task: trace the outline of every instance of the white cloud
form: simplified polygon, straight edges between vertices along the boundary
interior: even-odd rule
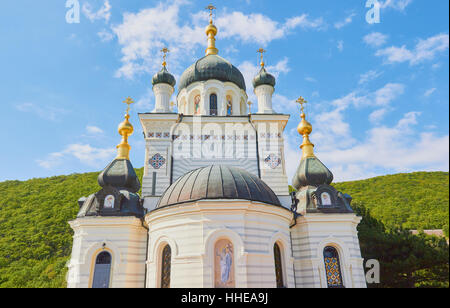
[[[428,60],[433,60],[437,55],[437,54],[448,50],[449,46],[449,34],[439,34],[430,38],[423,40],[421,38],[413,50],[409,50],[406,46],[397,47],[393,46],[383,49],[377,51],[375,56],[384,57],[385,63],[389,64],[398,63],[409,62],[410,65],[416,65]]]
[[[352,13],[342,21],[336,22],[334,25],[334,26],[336,29],[340,29],[349,24],[352,23],[353,19],[356,15],[355,13]]]
[[[365,84],[371,81],[376,79],[377,78],[382,75],[382,73],[374,70],[371,70],[365,73],[360,75],[359,85]]]
[[[114,39],[114,34],[104,29],[97,33],[97,34],[102,42],[106,42],[110,41]]]
[[[388,38],[388,36],[383,34],[379,32],[373,32],[363,37],[363,41],[368,45],[372,47],[379,47],[385,44]]]
[[[77,160],[81,163],[95,168],[99,168],[103,166],[110,160],[111,160],[116,151],[115,149],[111,148],[104,149],[100,148],[96,148],[91,146],[87,144],[71,144],[62,151],[49,154],[46,158],[41,160],[37,160],[37,163],[42,167],[47,169],[51,169],[56,167],[73,159]]]
[[[121,24],[111,27],[122,48],[122,67],[117,71],[116,76],[121,77],[132,78],[137,74],[144,72],[154,72],[161,67],[160,49],[166,45],[171,51],[167,59],[173,71],[180,70],[180,59],[185,59],[194,56],[194,52],[198,47],[206,45],[206,36],[204,31],[208,18],[207,12],[200,12],[192,15],[189,19],[180,19],[180,11],[186,1],[177,1],[170,4],[159,3],[156,7],[141,10],[136,13],[125,13]],[[234,37],[248,43],[256,43],[264,45],[274,40],[284,37],[296,29],[322,29],[324,24],[321,18],[310,20],[306,14],[288,19],[283,24],[261,14],[251,14],[247,15],[241,12],[226,12],[215,19],[215,23],[219,30],[217,39]]]
[[[43,119],[52,121],[56,121],[60,120],[61,116],[65,115],[66,114],[70,112],[66,109],[49,106],[38,105],[33,103],[23,103],[15,106],[15,107],[18,111],[23,112],[32,113]]]
[[[344,41],[340,40],[341,41],[338,41],[337,47],[340,52],[342,52],[344,49]]]
[[[97,11],[93,11],[91,4],[87,2],[83,4],[82,9],[83,12],[86,17],[92,22],[96,20],[104,19],[107,23],[108,22],[111,16],[111,6],[109,2],[109,0],[105,0],[102,7],[98,10]]]
[[[313,128],[311,139],[316,145],[316,155],[335,173],[336,181],[355,180],[390,173],[419,171],[448,170],[449,166],[449,135],[440,136],[429,132],[417,132],[424,127],[417,127],[420,112],[409,112],[403,115],[394,126],[389,127],[379,122],[390,109],[393,101],[404,92],[404,85],[391,83],[376,91],[361,96],[357,90],[343,97],[332,101],[326,111],[317,114],[312,118]],[[378,107],[370,114],[369,118],[375,126],[365,132],[361,137],[355,137],[354,128],[347,118],[349,108],[372,108]],[[299,157],[296,162],[292,161],[291,164],[299,165]],[[327,105],[326,101],[322,102],[322,106]],[[361,131],[357,135],[361,135]]]
[[[400,11],[404,11],[408,5],[412,3],[412,0],[386,0],[383,2],[384,1],[380,1],[380,6],[382,9],[389,8],[394,9]]]
[[[95,126],[89,126],[89,124],[86,128],[87,133],[91,135],[97,135],[105,133],[103,131],[103,130]]]
[[[428,97],[434,93],[437,89],[436,88],[432,88],[428,90],[424,93],[425,98],[426,97]]]
[[[306,81],[314,83],[318,81],[314,78],[309,76],[307,77],[305,77],[305,79]]]

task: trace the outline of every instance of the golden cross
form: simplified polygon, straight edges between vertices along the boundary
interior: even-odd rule
[[[296,102],[300,104],[301,106],[301,110],[303,114],[304,112],[304,104],[305,104],[309,103],[302,97],[300,97]]]
[[[170,51],[167,47],[164,47],[161,51],[163,54],[163,66],[166,66],[167,65],[166,60],[167,53],[171,52]]]
[[[174,106],[177,105],[172,101],[170,104],[170,105],[172,109],[172,112],[174,110]]]
[[[262,48],[261,48],[256,51],[259,53],[260,53],[261,61],[261,66],[264,66],[265,65],[263,59],[263,54],[267,51]]]
[[[128,105],[126,106],[128,106],[126,111],[128,116],[129,113],[130,107],[130,105],[134,103],[133,99],[130,97],[129,97],[124,101],[122,102]]]
[[[215,7],[211,4],[205,8],[210,11],[210,15],[209,13],[210,19],[210,23],[212,23],[213,11],[214,10],[217,8]]]

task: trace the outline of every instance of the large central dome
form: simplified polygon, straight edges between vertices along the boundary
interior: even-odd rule
[[[217,55],[210,54],[200,59],[186,70],[181,76],[179,86],[179,92],[193,83],[201,81],[205,81],[215,79],[224,82],[231,82],[237,85],[242,90],[246,91],[246,87],[244,78],[241,72],[229,62],[223,58]]]
[[[273,205],[281,206],[280,202],[278,198],[269,186],[260,179],[252,174],[242,169],[229,166],[215,165],[193,170],[180,178],[168,188],[161,198],[157,208],[189,202],[194,202],[200,200],[212,200],[216,199],[241,200],[257,201]]]

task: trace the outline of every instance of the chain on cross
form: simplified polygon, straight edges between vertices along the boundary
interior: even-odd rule
[[[211,4],[205,8],[210,11],[210,15],[209,13],[210,19],[210,23],[212,23],[213,14],[213,10],[214,10],[217,8],[215,7]]]
[[[164,47],[161,51],[163,54],[163,66],[166,66],[167,65],[166,60],[167,54],[171,51],[166,47]]]
[[[259,53],[260,53],[261,63],[260,62],[261,66],[265,66],[263,65],[265,64],[263,60],[263,56],[266,51],[267,50],[265,50],[262,48],[261,48],[256,51]]]
[[[303,114],[304,112],[304,105],[308,103],[303,97],[300,97],[296,102],[301,105],[301,110]]]
[[[130,105],[134,103],[133,99],[130,97],[129,97],[124,101],[122,102],[126,104],[127,104],[127,108],[126,112],[128,116],[130,109]]]

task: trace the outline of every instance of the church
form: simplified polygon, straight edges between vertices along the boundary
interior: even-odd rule
[[[117,156],[98,176],[99,192],[78,200],[80,208],[76,219],[69,223],[74,232],[71,258],[68,264],[67,287],[72,288],[366,288],[366,283],[357,230],[360,219],[351,208],[352,197],[332,187],[333,174],[314,153],[314,146],[309,137],[313,129],[305,113],[303,97],[298,100],[302,107],[301,120],[297,130],[303,138],[298,166],[287,165],[284,150],[284,130],[290,117],[273,109],[272,99],[277,79],[267,71],[261,52],[261,67],[252,84],[257,100],[257,110],[252,110],[247,94],[247,86],[240,70],[220,56],[215,43],[218,30],[211,15],[210,21],[206,28],[207,42],[206,54],[185,70],[178,81],[168,70],[165,55],[161,70],[152,78],[155,106],[153,112],[138,114],[144,133],[146,149],[142,185],[129,158],[130,146],[127,139],[134,131],[129,112],[130,98],[126,100],[128,110],[117,131],[122,137]],[[295,191],[289,191],[287,168],[298,168],[291,183]],[[177,85],[176,103],[170,102]]]

